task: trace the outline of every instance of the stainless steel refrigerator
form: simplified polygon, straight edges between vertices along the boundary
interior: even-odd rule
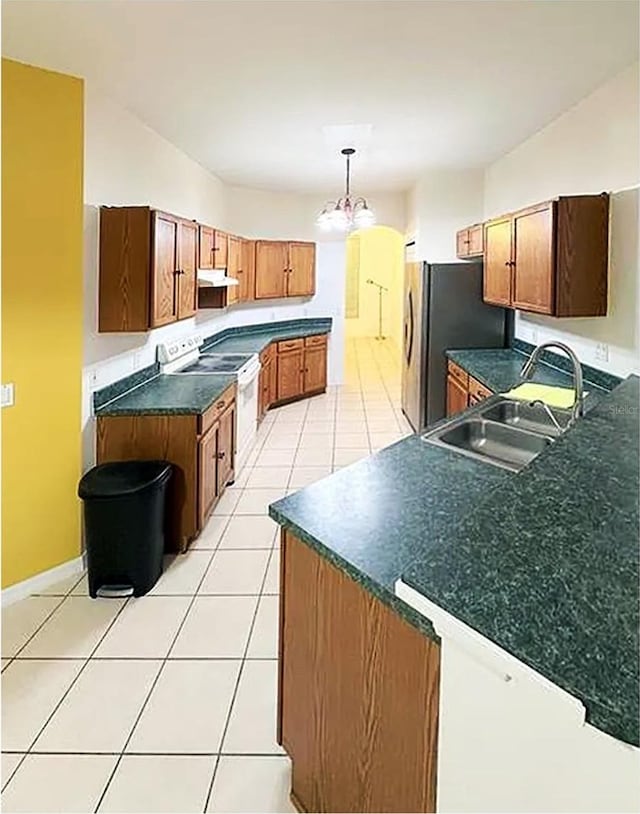
[[[407,262],[405,266],[402,390],[402,410],[417,433],[446,415],[446,349],[506,347],[510,344],[510,335],[513,330],[513,314],[506,309],[485,304],[482,300],[482,263],[429,264],[424,262]]]

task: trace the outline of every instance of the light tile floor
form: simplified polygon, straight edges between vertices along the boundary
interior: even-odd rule
[[[279,562],[277,527],[267,515],[268,504],[396,441],[410,430],[399,408],[400,383],[397,353],[390,344],[362,338],[348,341],[344,384],[324,395],[272,410],[265,419],[247,465],[218,505],[206,528],[186,555],[167,559],[165,572],[150,595],[137,599],[88,599],[85,577],[72,578],[2,611],[2,807],[5,812],[293,812],[289,799],[290,763],[275,739]]]

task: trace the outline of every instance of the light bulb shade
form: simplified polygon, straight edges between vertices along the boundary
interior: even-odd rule
[[[325,208],[318,216],[316,222],[319,228],[325,231],[329,231],[332,227],[330,211],[329,213]]]
[[[365,203],[362,207],[357,210],[354,216],[354,224],[356,228],[365,228],[373,226],[375,223],[375,214],[371,211]]]
[[[350,219],[345,211],[337,205],[329,214],[330,224],[332,228],[341,231],[346,231],[349,227]]]

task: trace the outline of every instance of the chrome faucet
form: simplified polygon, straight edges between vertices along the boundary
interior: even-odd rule
[[[536,362],[544,349],[554,347],[564,352],[569,358],[573,366],[574,384],[574,403],[572,409],[572,414],[569,424],[573,423],[577,418],[584,416],[584,396],[582,370],[580,363],[574,351],[562,342],[549,341],[541,344],[535,348],[529,359],[525,363],[522,368],[520,375],[522,380],[527,380],[531,378]]]

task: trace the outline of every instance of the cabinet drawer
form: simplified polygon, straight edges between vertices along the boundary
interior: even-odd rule
[[[468,385],[469,397],[480,401],[494,394],[491,390],[483,385],[471,376],[468,377]]]
[[[304,346],[304,338],[295,339],[280,341],[278,342],[277,347],[278,352],[288,351],[295,350],[301,350]]]
[[[327,346],[327,334],[323,335],[318,335],[306,337],[304,341],[305,347]]]
[[[200,416],[200,425],[199,427],[201,435],[205,433],[235,400],[236,390],[235,384],[226,390],[204,414]]]
[[[448,374],[457,380],[461,384],[466,388],[467,388],[469,380],[469,376],[467,372],[455,363],[449,360],[448,363]]]

